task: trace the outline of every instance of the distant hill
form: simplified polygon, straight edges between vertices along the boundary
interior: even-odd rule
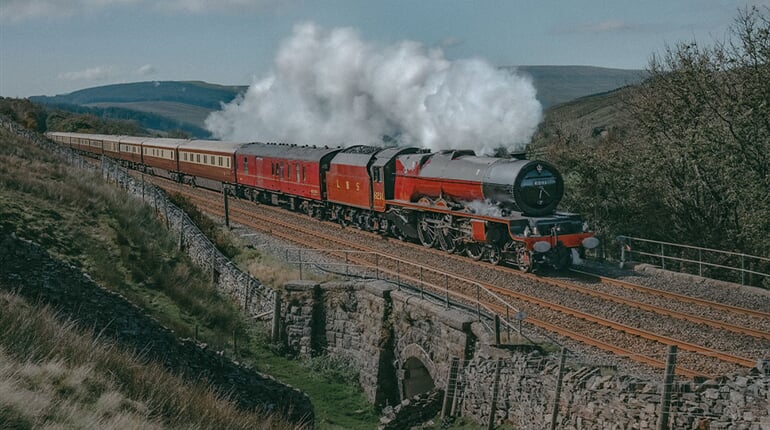
[[[240,93],[246,90],[248,86],[224,86],[198,81],[147,81],[135,83],[116,84],[85,89],[63,95],[51,96],[39,96],[29,97],[32,101],[50,104],[58,104],[62,103],[80,105],[111,103],[154,102],[174,102],[191,105],[213,110],[219,109],[221,102],[230,102]]]
[[[220,109],[221,103],[228,103],[247,90],[248,86],[226,86],[197,81],[148,81],[135,83],[109,85],[85,89],[62,95],[29,97],[33,101],[80,113],[89,113],[104,118],[134,119],[143,128],[160,131],[181,130],[195,137],[210,137],[204,126],[205,118],[212,112]],[[644,71],[615,69],[585,66],[520,66],[503,68],[508,70],[515,69],[532,77],[540,101],[545,109],[583,97],[614,90],[625,86],[639,83],[644,77]]]
[[[515,69],[522,73],[530,75],[537,90],[537,98],[545,108],[574,100],[581,97],[611,91],[626,86],[639,84],[645,77],[647,72],[640,70],[633,70],[606,68],[587,66],[520,66],[516,67],[506,67],[506,69]]]
[[[229,103],[239,94],[246,91],[247,86],[226,86],[197,81],[148,81],[135,83],[109,85],[85,89],[62,95],[52,96],[38,96],[30,97],[31,101],[55,106],[62,109],[83,112],[86,107],[86,112],[103,117],[114,117],[116,112],[121,112],[120,118],[127,119],[131,112],[137,112],[136,119],[144,128],[159,128],[159,132],[178,129],[189,133],[196,137],[208,137],[208,133],[203,127],[205,119],[210,112],[220,109],[221,103]]]

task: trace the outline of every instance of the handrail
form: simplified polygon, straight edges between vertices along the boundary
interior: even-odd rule
[[[626,262],[631,261],[630,257],[635,255],[649,257],[653,260],[659,260],[660,264],[656,266],[666,269],[666,262],[673,262],[698,264],[698,276],[705,276],[702,268],[707,267],[727,270],[740,273],[740,285],[746,285],[746,274],[759,276],[770,279],[770,273],[760,271],[745,267],[749,261],[766,265],[770,269],[770,258],[736,252],[654,240],[629,236],[621,235],[616,238],[620,245],[620,266],[623,267]],[[724,258],[740,258],[740,267],[728,263],[708,261],[704,259],[704,253]],[[678,249],[680,253],[686,251],[698,251],[698,260],[670,254],[678,254],[672,251],[667,256],[665,251],[666,247]],[[641,250],[632,245],[641,243],[658,246],[659,253],[648,249]]]

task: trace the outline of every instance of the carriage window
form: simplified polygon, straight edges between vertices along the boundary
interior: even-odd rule
[[[196,159],[199,164],[201,162],[201,158],[200,154],[196,154]]]
[[[246,157],[244,157],[243,162],[243,170],[245,174],[247,174],[249,173],[248,168],[248,161]]]
[[[306,182],[306,166],[302,166],[302,181],[305,182]]]

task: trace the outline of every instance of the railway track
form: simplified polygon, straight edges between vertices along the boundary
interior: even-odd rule
[[[677,345],[680,350],[691,353],[680,358],[677,374],[688,377],[728,373],[742,367],[752,367],[757,358],[737,355],[710,347],[621,323],[533,295],[515,291],[500,282],[486,282],[432,269],[427,265],[408,261],[379,246],[362,246],[359,241],[342,238],[352,233],[329,223],[320,223],[305,216],[269,206],[254,206],[247,202],[233,201],[230,207],[230,217],[239,223],[283,238],[299,245],[314,248],[357,265],[376,266],[378,275],[398,277],[400,281],[412,283],[439,296],[443,295],[477,308],[503,316],[526,306],[528,323],[578,342],[657,368],[662,368],[665,345]],[[738,315],[763,327],[770,326],[770,314],[681,295],[677,295],[605,277],[584,273],[578,274],[592,284],[647,295],[647,299],[637,300],[580,285],[567,280],[522,274],[514,269],[473,262],[495,276],[514,277],[524,282],[544,284],[565,291],[691,324],[707,326],[725,336],[729,333],[761,340],[770,340],[770,330],[725,321]],[[204,190],[197,190],[153,177],[154,182],[168,190],[186,195],[213,215],[223,216],[222,195]],[[362,235],[390,248],[397,246],[468,266],[468,259],[413,244],[383,239],[375,234],[356,231],[357,237]],[[649,304],[661,298],[721,312],[729,316],[713,319]],[[313,228],[306,228],[310,224],[327,224],[341,233],[332,235],[320,233]],[[356,253],[335,251],[328,248],[356,250]]]

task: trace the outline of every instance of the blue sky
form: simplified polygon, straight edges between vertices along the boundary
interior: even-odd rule
[[[13,97],[61,94],[98,85],[153,80],[201,80],[214,83],[248,85],[272,72],[281,43],[290,38],[296,25],[308,22],[327,30],[343,27],[352,27],[367,44],[390,46],[404,40],[413,40],[429,48],[440,48],[447,59],[481,58],[496,66],[525,65],[587,65],[632,69],[645,68],[652,53],[661,51],[667,44],[695,40],[702,43],[724,38],[740,7],[748,5],[770,6],[770,0],[652,0],[648,1],[462,0],[397,0],[387,1],[337,0],[0,0],[0,96]]]

